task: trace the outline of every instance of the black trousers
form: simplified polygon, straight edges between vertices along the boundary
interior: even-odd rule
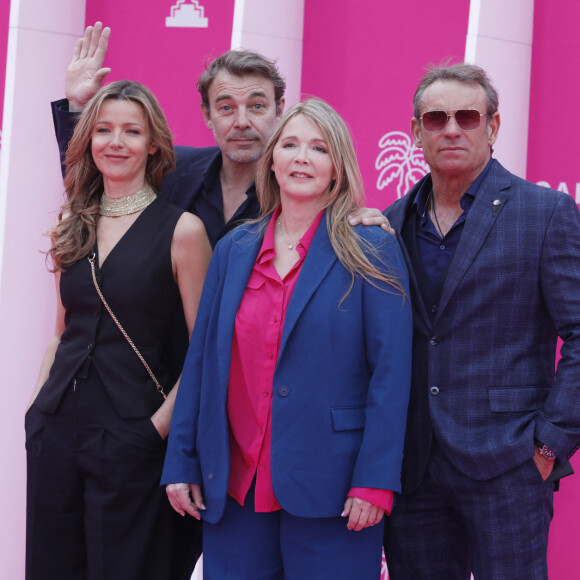
[[[192,518],[182,518],[171,509],[164,490],[159,484],[166,446],[149,418],[125,420],[116,413],[96,372],[89,368],[82,377],[75,378],[56,414],[46,415],[33,405],[25,417],[28,475],[27,494],[26,580],[175,580],[189,578],[201,550],[201,526]]]

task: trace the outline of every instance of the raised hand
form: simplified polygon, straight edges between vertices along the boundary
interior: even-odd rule
[[[83,37],[77,41],[71,62],[67,69],[65,80],[65,93],[69,103],[69,111],[80,111],[99,89],[104,79],[111,69],[102,67],[106,52],[111,31],[109,27],[103,28],[102,22],[96,22],[94,26],[87,27]]]

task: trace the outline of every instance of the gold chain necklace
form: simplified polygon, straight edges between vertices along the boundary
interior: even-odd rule
[[[132,214],[142,210],[148,206],[158,197],[147,182],[143,187],[133,194],[119,198],[112,198],[103,193],[100,201],[99,214],[104,216],[115,217]]]

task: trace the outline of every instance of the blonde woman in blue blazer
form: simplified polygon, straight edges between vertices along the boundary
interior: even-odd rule
[[[410,382],[412,325],[408,294],[408,275],[396,239],[377,227],[349,227],[348,215],[363,203],[363,189],[352,142],[346,125],[330,106],[317,98],[292,106],[269,143],[261,162],[256,182],[263,215],[260,220],[237,228],[217,245],[205,283],[198,316],[176,401],[163,476],[172,506],[179,513],[204,518],[204,577],[211,579],[299,579],[334,578],[379,579],[383,517],[392,504],[393,492],[400,492],[400,476]],[[240,443],[236,434],[245,415],[235,406],[245,363],[238,356],[240,319],[248,293],[260,291],[255,322],[268,319],[266,282],[259,280],[261,265],[269,260],[280,285],[296,276],[285,308],[268,392],[268,436],[251,443],[259,448],[260,467],[251,463],[242,468],[253,482],[240,498],[238,483]],[[263,510],[264,487],[273,490],[273,506]],[[266,476],[260,471],[266,458]],[[251,383],[241,390],[256,390]]]

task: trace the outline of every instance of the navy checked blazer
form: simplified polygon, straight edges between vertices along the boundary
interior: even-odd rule
[[[406,217],[423,180],[384,212],[396,230],[409,271],[414,324],[412,385],[403,464],[403,493],[410,493],[417,488],[425,472],[434,435],[450,461],[469,478],[486,481],[513,468],[534,456],[534,437],[546,444],[558,455],[558,467],[571,473],[569,459],[580,444],[580,212],[571,196],[534,185],[511,174],[495,160],[478,191],[467,216],[462,237],[449,266],[435,317],[430,321],[401,231],[410,225]],[[563,339],[562,358],[555,373],[557,338]]]

